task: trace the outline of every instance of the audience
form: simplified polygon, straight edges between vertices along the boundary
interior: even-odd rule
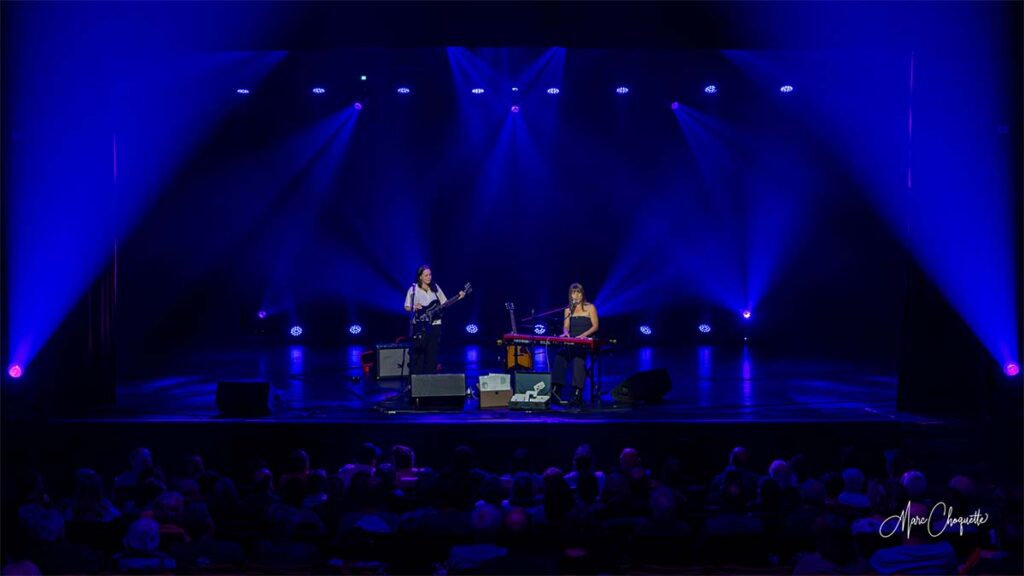
[[[772,461],[762,478],[753,473],[754,456],[742,446],[730,451],[726,468],[702,485],[691,459],[669,456],[658,469],[646,469],[637,448],[625,447],[606,475],[600,468],[588,443],[575,449],[569,474],[554,467],[542,468],[527,449],[514,450],[506,471],[482,469],[470,447],[458,445],[437,472],[418,466],[412,448],[396,444],[385,454],[368,442],[360,447],[353,461],[332,474],[315,465],[307,452],[297,448],[279,463],[279,477],[265,460],[256,462],[238,487],[229,477],[210,470],[202,457],[193,453],[181,461],[180,475],[166,484],[148,448],[132,450],[129,468],[110,483],[123,497],[123,509],[106,498],[103,477],[90,467],[65,472],[73,481],[69,497],[55,506],[41,473],[18,471],[16,528],[4,538],[4,574],[67,573],[195,573],[365,571],[380,573],[530,573],[640,571],[769,571],[802,574],[920,574],[1019,570],[1021,550],[1012,540],[1020,535],[1019,494],[957,474],[944,486],[931,486],[903,453],[888,453],[885,471],[865,453],[845,447],[834,470],[816,468],[806,454]],[[927,517],[937,501],[953,508],[957,517],[982,508],[992,518],[987,526],[946,527],[942,518],[933,518],[932,531],[947,529],[941,537],[930,536],[927,526],[900,527],[900,515]]]

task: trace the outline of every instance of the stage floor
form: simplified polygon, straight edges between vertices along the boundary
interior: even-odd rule
[[[602,359],[602,388],[606,393],[635,371],[666,367],[672,377],[672,389],[661,404],[615,407],[606,396],[602,406],[579,411],[556,409],[537,413],[479,408],[476,401],[468,398],[462,411],[404,411],[384,401],[398,394],[394,383],[381,384],[362,371],[361,356],[373,347],[353,346],[324,350],[298,345],[218,352],[193,352],[170,359],[153,359],[142,374],[119,381],[116,405],[62,419],[66,421],[147,422],[227,422],[412,423],[597,423],[613,421],[621,423],[728,423],[845,422],[934,423],[935,419],[896,411],[896,374],[851,363],[761,357],[756,349],[729,350],[713,347],[648,347],[616,351]],[[241,420],[219,416],[214,400],[218,380],[268,379],[272,386],[271,415],[259,419]],[[468,383],[475,385],[478,375],[499,371],[503,364],[495,346],[449,346],[449,355],[441,358],[448,372],[466,372]],[[543,353],[537,353],[537,369],[547,368]]]

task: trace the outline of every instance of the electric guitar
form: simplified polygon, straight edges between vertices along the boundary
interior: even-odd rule
[[[415,312],[413,319],[413,324],[418,324],[431,323],[441,317],[446,309],[462,299],[457,297],[446,300],[442,305],[439,299],[436,299],[426,306]],[[466,295],[472,293],[472,287],[470,283],[466,283],[461,291]]]

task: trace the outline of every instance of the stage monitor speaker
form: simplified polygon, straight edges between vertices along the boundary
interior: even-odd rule
[[[271,411],[269,407],[270,385],[268,381],[222,381],[217,384],[216,395],[216,404],[222,415],[230,417],[253,417],[269,415]]]
[[[671,388],[671,380],[667,369],[654,369],[656,370],[643,371],[630,376],[617,387],[610,392],[614,401],[628,403],[639,402],[650,403],[661,402]]]
[[[514,384],[513,388],[516,395],[536,391],[538,396],[551,396],[552,392],[552,374],[549,372],[517,372],[513,374]]]
[[[411,392],[413,401],[416,407],[443,407],[461,409],[464,405],[466,394],[465,374],[435,374],[419,375],[413,374],[411,378]]]
[[[387,344],[376,346],[376,377],[379,380],[398,379],[408,377],[410,373],[410,351],[411,345],[407,344]]]

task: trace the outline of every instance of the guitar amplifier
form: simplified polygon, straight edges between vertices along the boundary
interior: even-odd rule
[[[375,371],[377,380],[399,379],[408,377],[410,373],[410,356],[411,344],[404,343],[402,344],[378,344],[376,347],[376,354]]]
[[[462,409],[465,403],[466,391],[465,374],[430,374],[428,375],[412,375],[411,380],[411,395],[416,407],[421,408],[433,407],[437,408]]]

